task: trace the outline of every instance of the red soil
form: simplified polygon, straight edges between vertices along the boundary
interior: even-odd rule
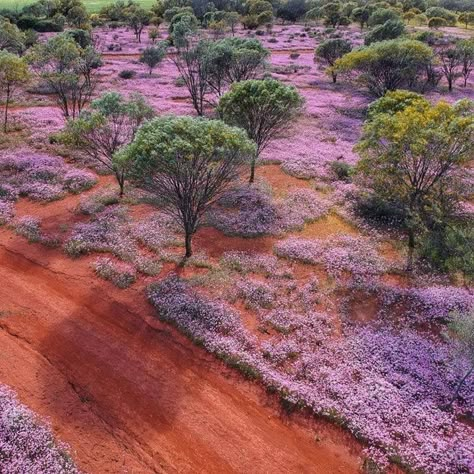
[[[82,470],[93,473],[120,472],[284,472],[357,473],[359,447],[350,437],[337,428],[298,417],[288,418],[278,414],[275,403],[255,384],[246,382],[172,329],[156,320],[142,293],[134,289],[121,291],[93,277],[86,259],[70,260],[57,251],[29,244],[4,228],[0,233],[0,299],[3,303],[0,314],[0,380],[16,389],[21,400],[42,416],[50,419],[56,435],[71,446],[74,458]],[[213,248],[218,248],[223,239],[208,229],[196,237],[202,246],[210,239],[214,240]]]

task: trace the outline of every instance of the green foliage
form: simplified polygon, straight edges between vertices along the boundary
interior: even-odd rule
[[[171,215],[182,226],[185,233],[186,258],[192,255],[191,240],[207,210],[238,177],[242,166],[255,151],[255,147],[242,130],[227,125],[221,121],[199,118],[170,116],[157,118],[146,123],[140,128],[132,144],[116,157],[116,162],[123,166],[131,165],[133,176],[138,183],[157,196],[163,204],[163,210]]]
[[[0,52],[0,89],[5,99],[3,129],[5,133],[7,132],[8,118],[8,109],[11,98],[17,87],[27,82],[30,78],[28,67],[25,60],[5,50]]]
[[[154,68],[163,60],[166,55],[168,46],[167,42],[161,42],[156,46],[152,46],[145,48],[140,57],[139,61],[147,66],[148,66],[149,71],[150,76]]]
[[[404,87],[413,89],[422,86],[420,82],[425,76],[427,68],[433,63],[433,53],[430,47],[419,41],[406,39],[396,39],[374,43],[369,46],[354,50],[337,60],[333,69],[335,73],[354,72],[358,73],[360,80],[365,83],[371,92],[378,96],[382,96],[386,91]]]
[[[440,7],[431,7],[426,10],[425,14],[429,20],[436,18],[441,18],[445,20],[448,26],[455,26],[457,19],[457,15],[454,13],[444,8]]]
[[[378,25],[369,32],[365,38],[365,44],[369,45],[373,43],[388,40],[395,39],[405,34],[405,26],[402,20],[397,19],[395,20],[387,20],[383,25]]]
[[[140,125],[154,116],[154,111],[140,94],[132,94],[128,100],[116,92],[110,92],[91,102],[91,110],[82,112],[77,119],[68,122],[65,129],[58,137],[59,141],[69,147],[79,151],[110,171],[114,173],[120,188],[120,194],[123,195],[124,185],[127,176],[128,168],[113,160],[114,155],[123,147],[131,142]]]
[[[0,19],[0,50],[6,50],[12,53],[20,54],[24,51],[26,38],[24,34],[20,31],[16,25],[12,24],[9,20],[5,19]]]
[[[319,60],[332,67],[335,64],[336,60],[340,58],[351,51],[352,47],[350,43],[346,40],[342,39],[329,39],[324,41],[316,48],[315,55],[315,60]],[[329,69],[334,83],[335,83],[337,79],[337,73],[333,69]]]
[[[460,219],[452,215],[448,215],[431,222],[429,226],[421,235],[419,253],[421,257],[425,259],[433,266],[440,271],[453,274],[458,273],[462,274],[465,282],[472,282],[474,279],[474,227],[468,218],[464,220]]]
[[[368,25],[368,21],[370,16],[370,9],[366,7],[357,7],[352,10],[352,14],[351,15],[352,19],[358,22],[360,26],[361,29]]]
[[[391,9],[376,9],[370,16],[368,20],[368,26],[373,27],[379,25],[381,25],[390,20],[400,20],[400,15]]]
[[[255,161],[271,140],[295,118],[300,112],[304,102],[295,87],[285,85],[278,81],[271,79],[263,80],[249,80],[233,84],[229,92],[223,95],[219,103],[218,112],[225,122],[243,128],[251,139],[256,143],[257,153],[252,161],[251,168],[250,183],[254,180]]]
[[[405,216],[405,225],[408,230],[409,239],[410,261],[415,247],[415,237],[425,229],[431,230],[434,212],[445,222],[444,216],[451,216],[451,211],[461,199],[465,188],[462,184],[464,166],[474,155],[474,103],[464,99],[452,105],[442,102],[433,105],[424,98],[401,92],[390,93],[373,105],[369,118],[364,126],[362,139],[357,146],[362,158],[358,165],[358,173],[362,183],[377,197],[402,209]]]
[[[433,18],[429,18],[428,25],[429,28],[438,29],[436,28],[444,27],[448,25],[448,23],[444,18],[438,17],[431,17]]]
[[[93,71],[101,65],[100,56],[91,45],[82,49],[70,34],[64,33],[51,38],[45,43],[41,43],[36,45],[28,51],[27,59],[39,80],[46,84],[55,93],[58,104],[66,118],[76,117],[90,98],[94,89]]]
[[[459,15],[458,20],[461,23],[465,25],[465,28],[468,28],[469,25],[474,25],[474,11],[470,11],[472,12],[464,12]]]
[[[474,69],[474,38],[467,40],[462,40],[458,41],[456,45],[457,53],[459,57],[461,64],[461,74],[464,80],[464,87],[468,86],[466,85],[471,73]]]

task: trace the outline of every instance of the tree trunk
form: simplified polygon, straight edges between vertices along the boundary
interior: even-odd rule
[[[332,75],[332,79],[333,83],[336,83],[337,81],[337,74],[334,72],[332,72],[331,75]]]
[[[251,163],[251,169],[249,183],[253,183],[254,182],[255,174],[255,169],[256,159],[253,159]]]
[[[448,89],[451,93],[452,89],[452,83],[453,81],[451,76],[449,76],[447,77],[448,83]]]
[[[6,98],[4,114],[4,125],[3,130],[4,128],[4,133],[7,133],[8,117],[8,112],[10,97],[10,88],[7,86]]]
[[[459,382],[453,395],[453,396],[447,406],[447,409],[451,409],[459,394],[459,392],[464,383],[471,374],[473,373],[474,369],[474,364],[469,371],[466,374]]]
[[[186,250],[185,255],[185,259],[190,258],[192,255],[192,233],[188,231],[185,231],[185,248]]]
[[[122,198],[124,194],[124,190],[125,178],[123,171],[122,173],[118,172],[119,173],[116,173],[117,182],[118,182],[120,190],[119,195],[120,198]]]
[[[410,271],[413,269],[414,250],[415,248],[415,235],[413,227],[410,225],[408,229],[408,251],[407,270]]]

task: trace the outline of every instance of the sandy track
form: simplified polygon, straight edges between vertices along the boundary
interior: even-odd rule
[[[57,251],[30,244],[2,229],[0,235],[0,381],[9,384],[18,392],[21,400],[42,416],[49,418],[57,435],[71,445],[74,458],[82,469],[89,473],[126,472],[140,473],[167,472],[338,473],[350,474],[357,471],[357,445],[337,429],[320,424],[282,417],[260,387],[246,382],[170,328],[155,320],[142,292],[137,290],[121,291],[95,279],[88,267],[87,259],[71,261]],[[321,439],[315,442],[315,430]]]

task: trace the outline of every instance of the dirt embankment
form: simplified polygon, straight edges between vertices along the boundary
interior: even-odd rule
[[[58,251],[29,244],[3,228],[0,232],[0,379],[18,392],[21,400],[42,416],[50,420],[58,437],[70,444],[75,460],[84,471],[94,473],[204,472],[209,473],[240,472],[265,473],[270,472],[357,473],[359,447],[349,436],[327,425],[297,418],[289,419],[277,411],[275,405],[258,386],[244,381],[171,328],[157,321],[140,288],[121,291],[93,277],[86,259],[72,261]]]

